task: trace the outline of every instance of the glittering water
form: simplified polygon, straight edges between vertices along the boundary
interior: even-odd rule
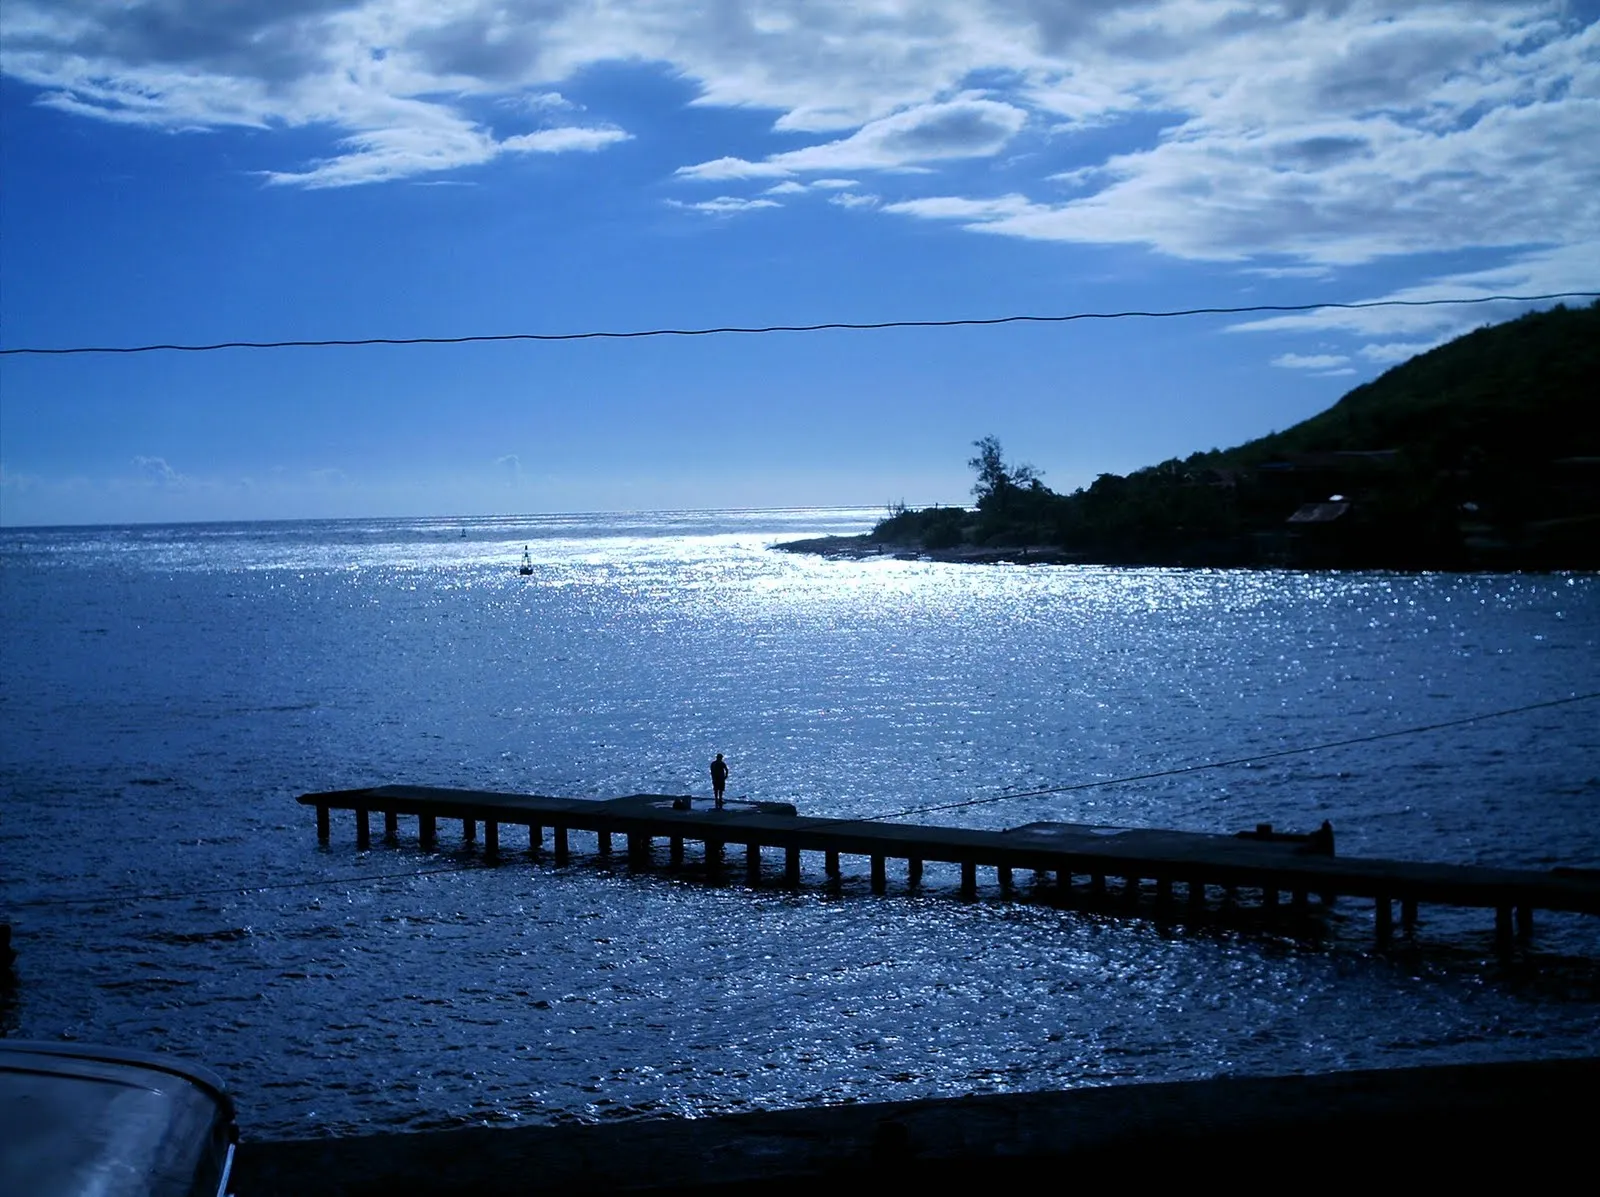
[[[1370,909],[1342,903],[1316,945],[1238,930],[1175,930],[1021,901],[953,902],[955,876],[930,865],[925,894],[869,898],[864,861],[831,891],[813,860],[798,896],[599,862],[582,836],[567,870],[519,857],[487,870],[449,834],[428,854],[413,841],[357,853],[348,822],[322,850],[298,792],[398,782],[581,796],[704,790],[709,756],[730,755],[730,794],[796,802],[806,814],[859,815],[1248,756],[1459,718],[1596,689],[1600,577],[1404,575],[951,566],[886,560],[835,562],[768,551],[774,540],[866,527],[874,512],[802,511],[157,527],[0,532],[0,915],[16,925],[19,987],[0,1009],[7,1033],[175,1051],[217,1067],[238,1090],[246,1133],[259,1137],[683,1113],[1185,1077],[1589,1053],[1600,1025],[1600,920],[1549,918],[1520,965],[1493,959],[1485,915],[1428,911],[1415,944],[1373,954]],[[1536,867],[1600,864],[1600,704],[1576,704],[1358,746],[929,815],[928,820],[994,828],[1047,819],[1214,830],[1334,821],[1341,852]],[[526,543],[536,574],[515,573]]]

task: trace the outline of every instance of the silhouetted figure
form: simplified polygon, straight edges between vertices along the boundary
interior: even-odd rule
[[[729,770],[722,753],[718,753],[710,765],[710,773],[714,792],[715,806],[719,809],[723,808],[726,783]]]
[[[1318,829],[1309,835],[1306,850],[1314,854],[1334,855],[1335,849],[1334,832],[1330,821],[1324,820]]]

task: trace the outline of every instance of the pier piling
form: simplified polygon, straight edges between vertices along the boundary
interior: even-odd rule
[[[386,841],[397,841],[399,818],[416,816],[422,846],[434,847],[439,818],[461,820],[463,841],[472,844],[481,818],[486,859],[497,858],[501,823],[528,827],[529,853],[540,855],[545,827],[551,828],[556,866],[571,864],[571,831],[595,835],[598,854],[609,855],[615,834],[626,835],[630,865],[649,867],[654,837],[668,838],[673,865],[682,865],[685,838],[704,844],[705,875],[720,878],[727,843],[744,844],[748,875],[759,885],[762,849],[783,850],[785,886],[800,886],[802,851],[820,851],[829,881],[838,879],[841,852],[868,858],[873,893],[887,892],[887,859],[905,859],[908,888],[919,888],[928,859],[958,866],[962,898],[976,897],[978,868],[994,868],[1000,894],[1013,897],[1016,868],[1033,870],[1039,897],[1048,892],[1069,905],[1076,878],[1087,878],[1092,904],[1128,911],[1140,910],[1140,886],[1154,885],[1154,906],[1163,918],[1174,918],[1173,883],[1185,885],[1187,917],[1207,918],[1209,889],[1223,895],[1222,918],[1239,912],[1238,890],[1260,893],[1260,907],[1245,913],[1270,918],[1287,899],[1302,926],[1311,918],[1310,895],[1319,895],[1325,908],[1339,896],[1374,901],[1375,930],[1380,944],[1393,937],[1396,900],[1406,934],[1414,932],[1422,902],[1494,911],[1495,942],[1504,950],[1530,937],[1536,909],[1600,915],[1600,879],[1583,869],[1532,870],[1339,857],[1305,851],[1296,836],[1237,836],[1154,829],[1128,829],[1061,823],[1035,823],[1004,831],[801,817],[787,804],[739,800],[713,812],[675,795],[642,795],[599,801],[404,786],[304,794],[298,801],[315,808],[318,842],[328,844],[333,809],[352,811],[358,849],[370,848],[372,813],[382,813]],[[1117,894],[1108,895],[1108,877],[1117,882]]]

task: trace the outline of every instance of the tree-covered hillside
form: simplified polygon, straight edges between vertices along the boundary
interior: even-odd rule
[[[1054,493],[1028,468],[1009,465],[993,437],[976,442],[977,508],[894,512],[869,540],[908,549],[990,555],[1029,546],[1069,559],[1123,563],[1378,566],[1405,568],[1600,568],[1600,303],[1578,310],[1560,307],[1475,331],[1409,360],[1350,392],[1330,409],[1293,427],[1227,450],[1198,453],[1121,476],[1107,474],[1070,495]]]

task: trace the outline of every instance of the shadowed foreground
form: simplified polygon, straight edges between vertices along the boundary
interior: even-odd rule
[[[1337,1178],[1462,1180],[1513,1169],[1523,1181],[1589,1165],[1600,1058],[1337,1073],[1304,1077],[1240,1078],[789,1110],[695,1119],[634,1121],[608,1125],[487,1129],[242,1145],[235,1177],[236,1197],[408,1194],[493,1196],[530,1193],[725,1192],[877,1191],[910,1183],[935,1188],[1045,1180],[1054,1188],[1096,1176],[1125,1182],[1173,1176],[1293,1184]]]

